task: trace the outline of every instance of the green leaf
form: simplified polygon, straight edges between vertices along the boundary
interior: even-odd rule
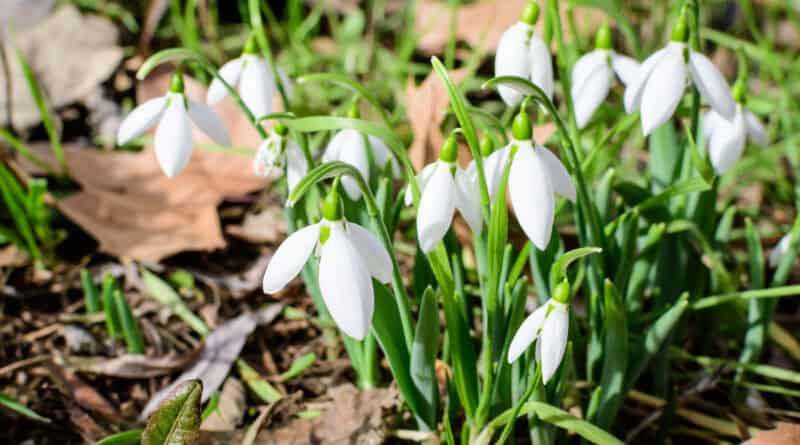
[[[290,369],[280,375],[279,377],[281,381],[285,381],[290,380],[298,376],[307,369],[314,364],[317,358],[315,352],[310,352],[301,356],[294,360],[290,367]]]
[[[237,359],[236,364],[240,375],[245,384],[262,400],[267,403],[272,403],[282,398],[281,393],[276,389],[262,376],[254,369],[248,365],[243,359]]]
[[[599,403],[599,408],[595,415],[595,424],[604,429],[609,429],[613,423],[624,396],[623,389],[628,358],[628,334],[626,312],[621,299],[614,285],[610,280],[606,280],[604,284],[605,289],[604,296],[604,311],[605,315],[604,326],[604,359],[600,385],[602,392]]]
[[[696,177],[672,184],[667,187],[660,193],[649,198],[637,205],[639,210],[645,210],[668,203],[672,198],[689,193],[706,191],[710,189],[710,185],[701,177]]]
[[[426,425],[434,429],[437,423],[438,403],[439,392],[435,372],[435,365],[439,342],[439,314],[435,294],[429,286],[424,293],[419,308],[419,319],[417,323],[416,330],[411,352],[410,367],[411,377],[413,382],[420,394],[423,402],[424,421]]]
[[[103,439],[95,443],[94,445],[137,445],[141,444],[141,439],[143,430],[139,429],[135,429],[114,434]]]
[[[568,251],[559,257],[552,265],[550,271],[550,285],[552,289],[561,279],[561,278],[566,276],[566,270],[571,263],[584,257],[593,254],[602,252],[602,249],[598,247],[583,247]]]
[[[84,299],[87,313],[96,313],[100,311],[101,307],[97,289],[88,270],[82,269],[80,273],[84,296]]]
[[[177,292],[164,281],[154,274],[143,268],[141,270],[142,277],[145,287],[152,298],[168,308],[177,316],[185,322],[196,332],[204,336],[208,334],[209,330],[205,323],[192,312],[185,304]]]
[[[161,403],[159,407],[149,418],[145,429],[142,434],[141,445],[190,445],[196,437],[201,423],[201,403],[202,385],[201,381],[196,379],[184,382],[177,386],[169,396]]]
[[[701,310],[738,300],[745,300],[771,298],[778,298],[788,296],[796,296],[800,295],[800,285],[785,286],[770,288],[730,293],[705,297],[694,302],[691,306],[691,310]]]
[[[115,308],[122,328],[122,332],[128,348],[128,352],[132,354],[143,354],[145,349],[142,335],[137,321],[134,317],[130,307],[121,291],[117,287],[114,291]]]
[[[290,207],[295,205],[303,195],[318,183],[325,180],[339,176],[349,176],[357,182],[359,187],[363,192],[368,188],[363,177],[360,173],[353,165],[339,161],[332,161],[321,164],[310,171],[297,183],[289,197],[287,203]],[[369,206],[368,211],[370,216],[377,215],[379,210],[374,206]]]
[[[50,423],[51,419],[42,416],[18,401],[6,395],[0,394],[0,406],[4,407],[24,416],[33,420],[45,423]]]
[[[33,258],[39,260],[42,256],[35,237],[34,232],[24,209],[24,194],[12,173],[8,170],[4,164],[0,164],[0,193],[17,230],[26,244],[19,247],[27,249]]]
[[[102,284],[102,295],[103,307],[106,316],[105,318],[107,331],[111,337],[119,337],[122,333],[122,329],[114,297],[114,292],[116,288],[116,281],[113,276],[108,272],[104,274]]]
[[[678,176],[681,162],[681,156],[683,148],[678,145],[677,136],[673,123],[669,122],[654,130],[649,138],[649,155],[648,166],[652,179],[654,192],[660,191],[672,184]]]

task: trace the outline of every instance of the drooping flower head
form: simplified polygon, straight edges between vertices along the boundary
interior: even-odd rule
[[[533,131],[530,120],[523,107],[514,120],[512,126],[512,142],[491,154],[485,161],[485,173],[490,195],[492,199],[500,186],[505,168],[511,158],[511,163],[508,182],[508,191],[517,220],[525,233],[538,249],[544,250],[549,242],[551,236],[554,218],[556,193],[574,202],[576,198],[576,191],[568,172],[560,160],[544,146],[535,144],[532,138]]]
[[[338,177],[323,203],[322,220],[318,223],[307,226],[291,234],[278,248],[269,263],[263,279],[263,292],[270,294],[280,291],[300,272],[312,254],[319,258],[318,281],[321,294],[329,313],[341,330],[358,341],[365,337],[370,327],[374,308],[374,292],[372,278],[384,283],[391,281],[392,261],[385,247],[371,232],[357,224],[349,222],[343,217],[342,204],[339,196]]]
[[[278,121],[273,128],[268,137],[259,145],[253,164],[255,175],[268,177],[276,168],[281,172],[285,169],[289,192],[293,190],[296,185],[305,175],[308,171],[308,163],[302,151],[296,142],[288,137],[288,128]]]
[[[687,45],[688,37],[687,9],[685,6],[672,32],[672,41],[664,48],[660,49],[645,60],[634,78],[627,86],[624,99],[627,112],[640,111],[643,133],[647,135],[671,118],[683,96],[688,80],[692,82],[713,109],[728,121],[733,120],[736,107],[725,79],[713,63],[704,55],[692,49]]]
[[[581,129],[587,124],[596,110],[606,98],[611,87],[616,73],[623,85],[629,84],[636,75],[639,66],[638,62],[631,58],[617,53],[612,49],[612,36],[608,25],[603,25],[598,31],[596,38],[596,49],[582,56],[573,67],[571,79],[571,94],[574,105],[577,125]]]
[[[444,143],[438,160],[424,167],[415,179],[421,191],[421,195],[416,222],[419,245],[424,253],[430,252],[443,238],[451,225],[457,208],[474,233],[480,233],[483,222],[479,202],[477,177],[460,168],[457,163],[458,145],[455,134],[451,134]],[[407,205],[411,205],[411,191],[409,186],[406,190],[405,201]]]
[[[215,142],[221,145],[230,145],[229,135],[222,121],[212,109],[185,96],[181,70],[178,68],[172,78],[168,93],[164,96],[149,100],[135,108],[121,123],[117,136],[117,143],[122,146],[144,133],[157,124],[154,142],[156,157],[163,172],[169,177],[174,177],[184,169],[191,156],[193,143],[191,122]]]
[[[495,76],[514,76],[526,78],[543,90],[550,100],[552,98],[554,81],[551,56],[546,44],[535,32],[534,27],[539,15],[539,7],[536,1],[531,1],[523,11],[520,21],[509,28],[502,35],[497,48],[495,59]],[[505,104],[512,107],[517,105],[522,99],[522,94],[510,87],[500,86],[498,90]]]
[[[510,345],[507,358],[509,363],[516,361],[532,343],[536,340],[536,359],[542,367],[542,380],[545,385],[558,369],[563,359],[568,339],[569,329],[569,311],[570,285],[565,279],[556,286],[550,299],[539,307],[524,320],[514,336]]]

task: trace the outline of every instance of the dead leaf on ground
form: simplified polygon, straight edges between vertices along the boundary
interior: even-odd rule
[[[3,6],[0,10],[0,37],[5,34],[7,25],[11,25],[18,29],[25,29],[38,23],[46,18],[50,13],[55,3],[55,0],[4,0]]]
[[[245,388],[239,380],[233,377],[229,377],[225,381],[220,392],[219,403],[216,408],[201,424],[200,429],[206,431],[233,431],[242,422],[247,407],[245,393]]]
[[[123,378],[129,378],[134,379],[155,377],[169,374],[187,366],[195,360],[203,350],[199,347],[189,352],[182,354],[171,353],[158,357],[135,354],[125,354],[114,358],[78,356],[74,355],[57,357],[56,361],[64,367],[87,373]]]
[[[75,6],[66,4],[61,6],[51,15],[34,26],[16,26],[16,39],[4,39],[5,50],[9,60],[11,83],[12,122],[15,128],[22,129],[35,125],[40,121],[40,115],[24,79],[21,68],[16,59],[13,43],[19,47],[45,93],[49,107],[57,108],[79,101],[91,93],[115,71],[123,56],[123,49],[117,45],[118,33],[116,26],[104,17],[91,15],[82,15]],[[0,88],[0,122],[7,122],[6,110],[9,99],[4,88]],[[38,15],[32,10],[33,16],[25,19],[35,22]],[[25,1],[26,8],[38,9],[27,5],[34,2]],[[4,74],[0,73],[3,78],[1,84],[6,85]]]
[[[6,267],[13,268],[23,266],[29,263],[30,259],[26,252],[13,245],[8,245],[0,248],[0,268]]]
[[[530,0],[490,0],[459,6],[456,19],[456,38],[476,48],[494,52],[504,31],[519,20],[520,14]],[[443,51],[449,39],[451,10],[447,2],[438,0],[423,0],[417,3],[415,19],[415,29],[419,36],[418,48],[428,54],[437,54]],[[578,6],[573,9],[581,33],[590,34],[602,23],[604,15],[596,9]],[[542,33],[544,20],[540,19],[536,26],[537,32]],[[566,23],[566,13],[562,7],[562,23]],[[569,29],[564,27],[564,37],[569,38]]]
[[[279,207],[269,207],[257,213],[247,213],[241,225],[230,225],[226,227],[226,233],[253,243],[275,243],[283,239],[287,231],[287,227],[285,219],[280,214]]]
[[[92,387],[87,384],[73,371],[57,366],[48,366],[52,377],[65,393],[69,395],[80,406],[85,409],[99,414],[103,416],[107,419],[114,419],[118,417],[119,413],[109,401]]]
[[[800,444],[800,424],[787,423],[783,422],[778,422],[775,429],[758,432],[751,438],[740,445],[795,445]]]

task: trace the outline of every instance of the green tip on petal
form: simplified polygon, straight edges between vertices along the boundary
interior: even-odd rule
[[[440,151],[439,159],[444,162],[451,163],[455,162],[457,158],[459,149],[456,137],[455,132],[452,132],[445,141]]]
[[[686,5],[684,5],[681,10],[680,14],[673,28],[672,33],[672,41],[679,42],[687,43],[689,37],[688,18],[688,9]]]
[[[489,137],[484,137],[480,143],[480,152],[483,157],[487,157],[493,152],[495,148],[494,141]]]
[[[251,34],[244,46],[242,52],[244,54],[258,54],[258,48],[255,36],[254,34]]]
[[[607,24],[603,24],[597,32],[596,36],[595,45],[596,49],[612,49],[613,37],[610,28]]]
[[[329,221],[337,221],[342,218],[340,194],[339,193],[339,184],[340,178],[336,177],[330,191],[323,201],[322,208],[322,217]]]
[[[358,100],[358,96],[352,100],[349,110],[348,108],[347,118],[348,117],[354,119],[359,119],[360,117],[360,112]]]
[[[529,25],[533,25],[537,22],[539,15],[540,11],[540,7],[536,1],[530,1],[523,11],[521,15],[520,21]]]
[[[280,136],[284,136],[288,133],[288,129],[286,125],[281,122],[276,122],[273,128],[273,131]]]
[[[564,304],[568,303],[570,298],[571,288],[569,282],[565,279],[558,283],[555,287],[552,298],[556,301],[560,303]]]
[[[182,73],[182,68],[181,70],[180,65],[175,71],[172,77],[170,82],[169,91],[175,93],[184,93],[184,85]]]
[[[523,108],[515,117],[512,124],[512,137],[517,140],[528,140],[532,139],[532,127],[531,122],[529,117]]]

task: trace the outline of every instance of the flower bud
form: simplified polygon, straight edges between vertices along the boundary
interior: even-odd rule
[[[613,39],[611,31],[607,24],[603,24],[597,32],[596,36],[595,45],[595,49],[611,49],[612,47]]]
[[[684,5],[676,22],[673,28],[672,32],[672,36],[671,40],[677,42],[682,42],[684,43],[688,41],[689,34],[687,13],[688,9],[686,5]]]
[[[445,141],[440,151],[439,160],[449,163],[454,163],[457,159],[459,149],[455,134],[456,133],[451,133]]]
[[[540,10],[538,3],[535,0],[528,3],[521,15],[520,21],[530,25],[534,25],[537,21],[539,16]]]
[[[180,94],[184,93],[184,84],[182,74],[182,70],[179,66],[175,71],[172,77],[170,82],[169,91],[175,93],[180,93]]]
[[[568,303],[570,298],[571,288],[569,282],[565,279],[558,283],[553,291],[552,298],[556,301],[560,303],[564,304]]]
[[[480,143],[480,152],[483,157],[487,157],[494,152],[495,147],[492,138],[488,137],[484,137]]]
[[[512,124],[512,137],[517,140],[528,140],[532,139],[532,127],[530,119],[523,107],[523,108],[515,117]]]
[[[330,191],[323,201],[322,208],[322,217],[329,221],[337,221],[342,218],[341,205],[341,201],[338,190],[340,178],[337,176]]]
[[[258,48],[254,33],[253,35],[252,33],[244,45],[242,52],[244,54],[258,54]]]
[[[278,122],[277,121],[273,127],[273,131],[278,135],[283,137],[284,136],[288,133],[288,129],[285,124]]]
[[[358,99],[357,98],[352,101],[346,117],[354,119],[359,119],[360,117],[360,111],[358,103]]]

